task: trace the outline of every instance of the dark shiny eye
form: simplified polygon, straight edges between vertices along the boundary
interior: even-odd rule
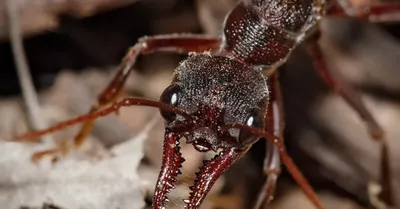
[[[164,90],[160,97],[160,102],[170,105],[174,107],[177,107],[179,102],[180,96],[180,87],[177,85],[171,85]],[[160,112],[161,116],[168,122],[172,122],[176,117],[176,113],[170,111],[162,110],[161,108]]]
[[[260,115],[257,109],[252,109],[254,110],[250,111],[246,119],[245,124],[245,125],[256,128],[263,128],[263,122],[261,114]],[[250,132],[245,130],[241,130],[239,134],[239,142],[244,145],[249,145],[255,143],[260,137]]]

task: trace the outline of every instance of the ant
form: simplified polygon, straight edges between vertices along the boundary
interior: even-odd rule
[[[184,201],[187,209],[198,208],[215,182],[231,165],[245,154],[255,142],[262,138],[267,140],[264,168],[267,179],[254,208],[260,208],[264,201],[268,202],[272,200],[277,179],[280,173],[280,166],[282,162],[317,209],[324,208],[313,189],[294,163],[286,151],[282,136],[284,123],[277,68],[284,63],[291,53],[299,44],[306,42],[316,68],[326,83],[345,99],[366,123],[373,139],[382,142],[382,173],[386,175],[384,185],[386,203],[392,204],[388,153],[384,137],[384,132],[364,105],[357,91],[343,79],[338,72],[328,67],[324,60],[323,54],[318,44],[320,19],[326,16],[349,16],[373,22],[378,22],[400,12],[400,4],[378,5],[362,8],[355,8],[346,0],[333,0],[329,1],[319,0],[241,0],[227,16],[224,23],[222,36],[216,38],[203,35],[185,34],[163,35],[142,38],[130,49],[120,65],[115,76],[98,98],[98,105],[92,107],[89,113],[44,130],[25,134],[14,139],[14,141],[36,141],[38,137],[84,121],[84,126],[75,138],[74,145],[80,147],[91,129],[95,119],[116,112],[123,106],[148,106],[158,108],[165,121],[165,133],[162,164],[155,190],[153,204],[154,209],[165,208],[165,204],[168,200],[167,195],[174,186],[177,175],[181,174],[180,168],[184,160],[180,152],[179,142],[182,137],[186,137],[186,143],[191,143],[198,152],[213,151],[217,153],[214,158],[205,161],[197,173],[188,199]],[[171,85],[166,88],[160,97],[160,101],[153,101],[140,98],[126,98],[116,101],[128,76],[131,72],[138,56],[160,51],[183,53],[189,53],[189,57],[181,63],[174,72]],[[37,159],[47,155],[65,154],[69,148],[64,146],[34,154],[32,158]]]

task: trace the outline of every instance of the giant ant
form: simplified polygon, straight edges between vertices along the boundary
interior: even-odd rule
[[[259,138],[268,139],[264,169],[267,179],[256,205],[258,209],[265,199],[271,200],[282,162],[315,206],[320,209],[324,208],[314,191],[286,152],[281,135],[284,124],[277,68],[285,62],[293,49],[303,42],[308,41],[308,49],[317,69],[325,81],[346,100],[367,124],[371,137],[382,142],[383,173],[389,174],[388,154],[384,138],[384,132],[363,104],[358,93],[335,71],[327,66],[317,41],[319,36],[318,24],[323,16],[350,16],[364,20],[379,21],[383,15],[396,14],[400,12],[400,4],[390,5],[377,5],[366,8],[355,8],[345,0],[330,1],[316,0],[244,0],[239,2],[226,18],[222,35],[218,38],[189,34],[161,35],[141,38],[129,51],[120,65],[114,78],[98,98],[98,105],[93,107],[87,114],[41,131],[28,133],[13,140],[18,141],[34,141],[41,136],[78,123],[85,123],[75,140],[75,146],[80,147],[91,129],[95,119],[112,113],[124,106],[149,106],[158,108],[166,123],[162,164],[153,200],[153,208],[165,208],[164,204],[168,200],[167,195],[174,185],[184,159],[180,152],[179,141],[183,136],[199,152],[215,151],[219,153],[212,159],[204,162],[191,189],[190,197],[185,202],[187,208],[198,208],[214,183],[235,161],[242,157]],[[118,96],[139,55],[160,52],[191,53],[189,57],[179,65],[174,74],[171,85],[166,88],[160,97],[160,102],[137,98],[126,98],[117,102]],[[39,158],[64,152],[67,147],[60,147],[37,153],[33,156]],[[384,186],[387,193],[385,201],[391,203],[390,180]],[[266,76],[263,72],[268,72],[268,85]],[[111,104],[109,108],[101,109]]]

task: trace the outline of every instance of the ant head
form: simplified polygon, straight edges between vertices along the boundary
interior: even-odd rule
[[[172,188],[180,171],[181,164],[184,160],[180,152],[179,139],[184,136],[188,143],[192,143],[196,150],[203,152],[211,150],[218,152],[213,159],[205,161],[196,175],[194,185],[190,187],[191,191],[189,199],[185,201],[187,208],[198,208],[200,204],[217,178],[234,162],[246,153],[249,147],[259,139],[260,135],[253,134],[254,131],[264,128],[266,121],[266,110],[269,96],[265,77],[257,70],[247,65],[229,58],[220,56],[212,56],[208,54],[197,54],[191,56],[186,60],[182,62],[175,72],[172,83],[162,94],[160,98],[160,104],[168,104],[169,108],[160,108],[161,114],[166,121],[166,128],[163,153],[163,163],[158,180],[153,205],[157,208],[163,208],[168,199],[167,195]]]
[[[181,110],[191,117],[183,117],[173,112],[161,110],[161,114],[166,121],[167,127],[172,131],[178,132],[187,139],[187,143],[192,143],[197,150],[203,152],[211,150],[215,151],[228,148],[245,149],[255,142],[259,137],[244,130],[234,129],[224,129],[223,127],[228,124],[242,124],[258,128],[264,128],[266,120],[266,109],[268,101],[268,92],[266,78],[257,70],[247,65],[229,58],[220,56],[212,56],[208,54],[196,54],[191,56],[186,60],[182,62],[175,72],[172,83],[161,95],[160,101]]]

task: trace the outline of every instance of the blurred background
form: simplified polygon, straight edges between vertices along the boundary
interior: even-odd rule
[[[14,0],[15,5],[19,10],[21,35],[34,85],[37,91],[40,108],[39,116],[48,126],[84,113],[96,102],[96,97],[113,77],[116,67],[130,46],[134,45],[139,37],[146,35],[165,34],[186,32],[219,35],[225,15],[235,6],[237,0],[50,0],[38,0],[34,1]],[[0,143],[0,204],[3,209],[24,208],[47,208],[50,203],[60,208],[70,209],[75,208],[150,208],[153,191],[161,163],[163,132],[163,121],[155,109],[140,107],[123,108],[118,115],[112,115],[98,120],[83,149],[71,153],[52,166],[47,158],[36,164],[30,162],[30,156],[36,151],[51,148],[49,144],[30,144]],[[327,208],[355,209],[360,208],[380,208],[370,200],[377,197],[370,192],[371,183],[379,181],[380,145],[368,135],[365,125],[354,111],[318,77],[304,46],[300,46],[279,70],[284,103],[286,125],[284,138],[290,154],[316,190]],[[322,23],[322,37],[320,41],[329,65],[342,73],[349,82],[362,92],[363,101],[384,129],[389,146],[395,202],[400,206],[400,110],[400,26],[397,22],[376,24],[364,23],[348,18],[325,18]],[[0,0],[0,138],[7,139],[31,130],[33,125],[28,122],[28,111],[21,94],[20,81],[16,69],[10,41],[10,22],[7,13],[7,0]],[[265,178],[262,171],[264,141],[259,141],[244,158],[231,167],[216,184],[201,208],[238,209],[251,208]],[[186,56],[167,53],[157,53],[140,57],[123,91],[122,97],[135,96],[157,99],[169,82],[174,69]],[[274,201],[266,207],[276,209],[313,207],[283,166]],[[191,180],[205,156],[196,152],[191,145],[183,145],[183,152],[186,159],[177,189],[171,193],[169,208],[182,208],[182,200],[186,197]],[[72,138],[80,128],[76,126],[50,135],[55,141]],[[366,0],[353,0],[355,5],[365,5],[378,1]]]

